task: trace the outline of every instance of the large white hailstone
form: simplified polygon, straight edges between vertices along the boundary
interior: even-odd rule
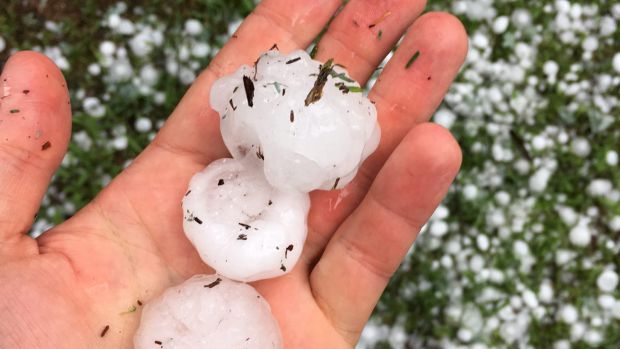
[[[579,223],[569,231],[569,240],[573,245],[581,247],[587,246],[591,240],[591,233],[588,220],[582,218]]]
[[[88,73],[94,76],[98,76],[101,72],[101,67],[99,64],[95,63],[91,63],[87,68]]]
[[[476,243],[478,247],[481,251],[486,251],[488,250],[490,246],[490,242],[489,238],[485,235],[483,234],[479,234],[476,238]]]
[[[567,304],[560,309],[559,314],[558,314],[561,321],[567,324],[573,324],[577,322],[579,315],[578,311],[577,310],[573,305]]]
[[[616,301],[614,297],[608,294],[603,294],[598,297],[597,301],[599,305],[602,309],[613,309],[614,305]]]
[[[493,30],[496,34],[500,34],[504,33],[507,29],[509,25],[510,21],[508,17],[506,16],[499,16],[494,20],[493,25]]]
[[[431,223],[429,231],[434,236],[440,237],[444,235],[449,231],[449,227],[447,223],[442,220],[438,220]]]
[[[191,69],[186,67],[182,67],[179,71],[179,78],[180,82],[186,85],[190,84],[195,80],[196,76],[195,72]]]
[[[594,51],[598,48],[599,44],[597,38],[593,36],[589,36],[584,39],[584,40],[582,44],[582,48],[586,51],[590,52]]]
[[[617,25],[615,20],[610,16],[605,16],[601,19],[600,28],[600,32],[601,36],[609,36],[616,32],[617,28]]]
[[[466,343],[472,340],[473,336],[473,334],[470,330],[465,328],[462,328],[458,330],[457,335],[458,339],[462,342],[464,342]]]
[[[529,179],[529,186],[532,191],[539,193],[543,192],[546,188],[553,172],[552,170],[546,167],[542,167],[535,172]]]
[[[587,139],[579,137],[574,139],[571,143],[571,151],[576,155],[580,157],[586,157],[590,154],[591,148],[591,147]]]
[[[576,254],[571,250],[559,249],[561,250],[556,251],[555,258],[556,263],[560,265],[563,265],[570,262],[574,259]]]
[[[191,54],[195,57],[202,58],[206,57],[209,53],[211,49],[209,45],[207,44],[202,42],[198,42],[193,45],[191,49]]]
[[[550,282],[548,281],[544,281],[540,286],[538,294],[538,297],[541,302],[547,303],[551,303],[554,299],[554,291],[552,286]]]
[[[202,24],[199,20],[191,18],[193,19],[187,19],[184,25],[185,32],[191,35],[197,35],[203,32],[203,28]]]
[[[167,289],[162,295],[146,304],[143,308],[140,325],[134,337],[134,349],[172,348],[181,349],[199,349],[203,348],[224,349],[232,348],[263,349],[282,348],[282,341],[277,322],[271,313],[268,303],[249,285],[232,281],[218,275],[196,275],[178,286]]]
[[[147,85],[148,86],[154,86],[157,82],[159,78],[159,71],[151,64],[147,64],[140,69],[140,77],[143,83]]]
[[[619,73],[620,73],[620,52],[615,54],[612,60],[612,65],[615,71]]]
[[[294,191],[281,191],[270,186],[259,169],[253,168],[245,168],[242,163],[234,159],[221,159],[214,162],[191,179],[188,191],[183,199],[184,231],[199,253],[204,262],[211,266],[220,274],[235,280],[247,282],[280,276],[291,270],[299,258],[307,232],[306,219],[310,204],[308,194]]]
[[[370,320],[365,326],[360,336],[360,339],[356,348],[364,349],[374,347],[377,342],[384,341],[388,339],[390,335],[390,328],[386,325],[380,325]]]
[[[530,254],[529,247],[527,243],[525,241],[521,240],[516,240],[513,244],[513,252],[517,257],[521,258]]]
[[[597,285],[600,290],[604,292],[611,292],[615,290],[618,285],[619,281],[618,275],[615,271],[607,269],[601,273],[597,279]]]
[[[450,129],[453,125],[456,120],[456,116],[451,110],[444,108],[442,108],[435,113],[434,118],[434,122],[448,129]]]
[[[518,9],[514,10],[511,17],[512,17],[512,23],[514,23],[516,27],[520,28],[524,28],[530,25],[531,23],[531,16],[530,12],[526,9]]]
[[[608,227],[614,232],[619,232],[620,230],[620,215],[617,215],[610,219],[608,223]]]
[[[588,194],[594,197],[598,197],[603,196],[609,193],[613,189],[613,185],[610,180],[606,179],[593,179],[588,186],[586,190],[587,190]]]
[[[101,104],[97,97],[85,97],[82,103],[83,108],[86,113],[91,116],[97,118],[104,116],[106,112],[105,106]]]
[[[619,157],[617,152],[613,150],[611,150],[607,152],[605,158],[607,164],[611,166],[615,166],[618,165],[619,161]]]
[[[116,46],[113,42],[109,41],[104,41],[100,43],[99,48],[100,52],[105,56],[109,56],[113,55],[116,51]]]
[[[539,303],[538,299],[534,292],[528,289],[526,289],[522,294],[522,298],[524,303],[530,308],[533,309],[537,307],[538,307]]]
[[[211,90],[211,106],[221,115],[221,131],[225,143],[234,158],[247,162],[264,165],[264,173],[269,183],[278,189],[308,192],[317,189],[329,190],[342,188],[353,179],[361,162],[377,148],[380,136],[376,109],[372,102],[362,95],[360,85],[350,78],[344,69],[330,60],[323,64],[310,58],[305,51],[298,50],[287,55],[271,50],[260,57],[254,67],[242,66],[233,74],[216,81]]]
[[[614,318],[619,319],[620,319],[620,300],[616,300],[614,304],[611,309],[611,313]]]
[[[141,133],[149,132],[152,128],[152,121],[149,119],[145,117],[141,117],[137,119],[136,120],[134,126],[137,131]]]
[[[567,206],[559,205],[555,207],[561,219],[565,224],[570,226],[574,225],[577,221],[578,219],[578,215],[576,211],[572,208]]]
[[[468,184],[463,187],[462,193],[465,199],[469,200],[473,200],[477,198],[478,194],[478,189],[475,185],[471,184]]]
[[[559,70],[559,66],[555,61],[551,60],[544,62],[543,68],[543,72],[549,77],[555,77],[557,74]]]
[[[134,73],[132,65],[128,59],[120,59],[115,61],[113,65],[110,67],[109,74],[109,78],[114,82],[128,81],[132,77]]]
[[[596,330],[590,329],[585,333],[584,337],[584,341],[589,344],[589,345],[594,347],[599,345],[603,340],[603,336],[600,332]]]
[[[584,335],[587,329],[585,324],[582,322],[579,322],[575,323],[571,326],[570,331],[571,338],[573,341],[577,341],[581,339]]]

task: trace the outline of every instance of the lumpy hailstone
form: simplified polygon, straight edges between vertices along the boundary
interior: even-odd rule
[[[342,188],[353,179],[361,162],[375,150],[379,143],[380,133],[376,110],[372,102],[361,94],[359,84],[348,77],[344,69],[330,61],[323,64],[310,58],[306,51],[295,51],[285,56],[272,49],[260,57],[254,67],[243,66],[234,73],[215,82],[211,91],[211,106],[221,115],[221,129],[224,142],[234,158],[253,165],[264,166],[264,172],[268,182],[277,189],[307,192],[317,189],[333,189]]]
[[[247,282],[280,276],[291,270],[299,258],[306,236],[307,228],[306,219],[310,204],[308,194],[295,191],[281,191],[270,186],[265,179],[263,173],[250,167],[244,167],[242,163],[234,159],[221,159],[214,162],[191,179],[188,191],[183,199],[184,231],[199,253],[203,261],[215,269],[218,273],[235,280]]]
[[[146,304],[143,310],[140,326],[134,338],[135,349],[151,349],[156,348],[179,349],[227,348],[232,349],[267,349],[282,348],[282,341],[277,322],[271,313],[268,303],[249,285],[228,280],[220,275],[196,275],[178,286],[167,289],[162,295]]]

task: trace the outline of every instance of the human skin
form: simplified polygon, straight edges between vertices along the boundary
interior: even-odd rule
[[[138,300],[144,304],[165,289],[199,273],[211,273],[183,234],[180,202],[191,176],[215,159],[228,156],[219,132],[219,117],[208,105],[210,85],[219,77],[253,60],[276,43],[283,53],[308,46],[340,5],[342,0],[263,0],[204,72],[198,77],[151,144],[87,206],[73,217],[35,239],[26,235],[51,177],[65,154],[71,131],[71,114],[65,79],[51,61],[36,52],[19,52],[10,58],[1,74],[0,129],[0,348],[132,348],[132,338],[141,316]],[[447,130],[428,122],[466,56],[467,37],[459,20],[447,13],[421,13],[426,3],[416,0],[351,0],[320,41],[316,59],[324,61],[330,58],[347,67],[351,75],[363,84],[406,29],[408,33],[368,96],[376,103],[383,135],[379,148],[364,164],[356,179],[340,192],[313,191],[308,238],[301,260],[292,272],[283,277],[252,283],[270,304],[282,330],[285,348],[352,348],[387,283],[425,223],[447,191],[461,164],[460,148]],[[420,56],[406,69],[407,64],[416,51]]]

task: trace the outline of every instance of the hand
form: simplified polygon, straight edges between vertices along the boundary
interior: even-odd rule
[[[220,136],[218,115],[208,106],[210,85],[221,75],[231,72],[242,64],[249,64],[276,42],[282,52],[307,47],[339,6],[342,0],[299,1],[264,0],[189,90],[158,135],[142,154],[88,205],[70,219],[34,240],[26,235],[50,179],[65,153],[70,133],[70,108],[63,76],[49,60],[33,52],[16,53],[6,65],[1,77],[5,96],[0,103],[0,261],[0,348],[130,348],[140,315],[139,302],[147,302],[164,289],[199,273],[211,273],[183,234],[180,203],[191,176],[213,160],[228,156]],[[416,20],[425,6],[422,0],[351,1],[333,22],[319,44],[317,60],[333,59],[344,66],[363,85],[408,26],[409,32],[369,95],[376,103],[383,132],[379,150],[365,162],[356,180],[340,192],[313,192],[309,234],[301,261],[289,275],[253,284],[269,302],[282,330],[286,348],[352,348],[378,299],[420,229],[445,194],[460,165],[460,149],[447,130],[427,122],[455,76],[466,54],[466,35],[459,21],[446,13],[427,13]],[[417,51],[418,59],[407,65]]]

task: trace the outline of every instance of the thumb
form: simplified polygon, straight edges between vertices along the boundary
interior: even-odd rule
[[[65,81],[61,73],[51,60],[38,53],[32,52],[20,52],[15,54],[8,60],[0,78],[0,263],[22,256],[38,253],[36,242],[25,234],[29,229],[53,174],[58,167],[66,151],[71,131],[71,116],[68,93]]]

